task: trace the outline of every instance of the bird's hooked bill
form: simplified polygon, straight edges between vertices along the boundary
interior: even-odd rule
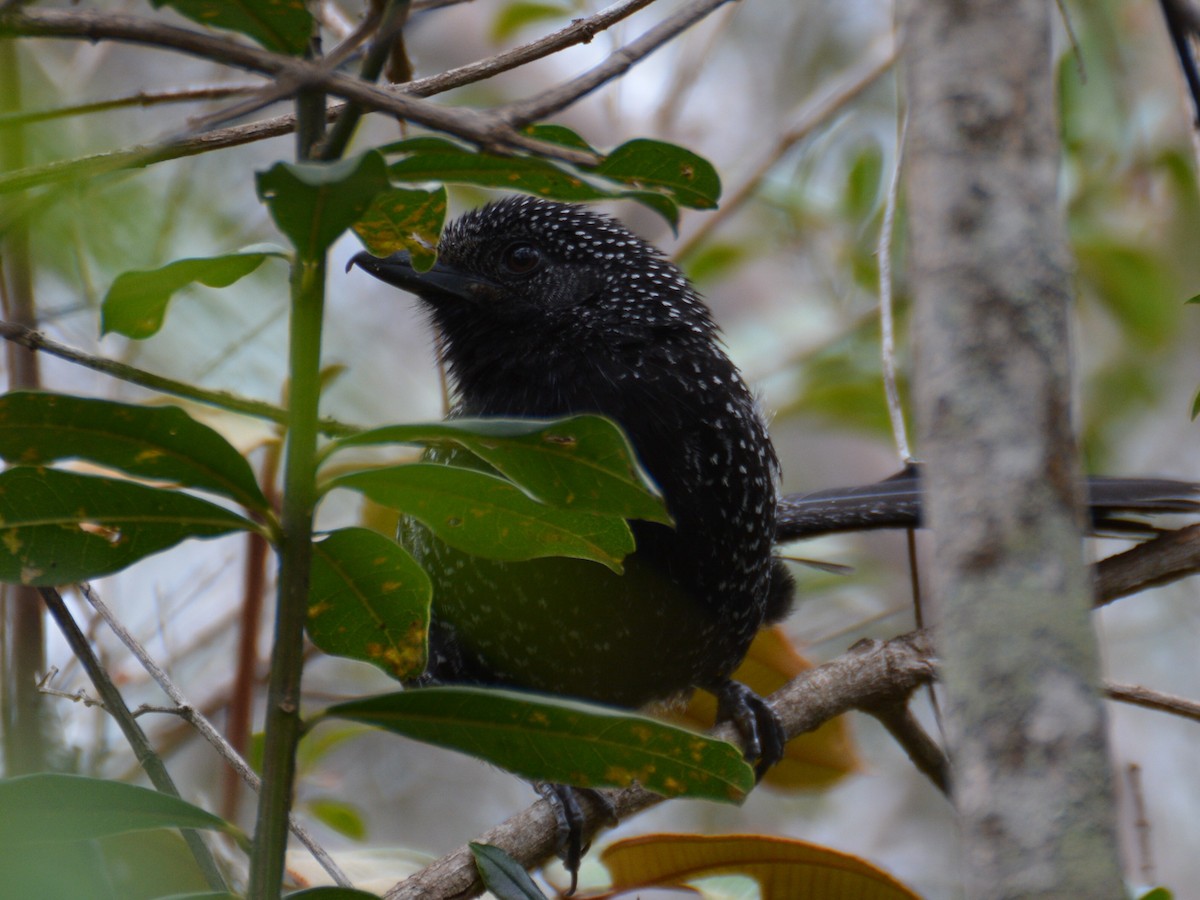
[[[414,268],[411,256],[407,251],[400,251],[382,259],[364,251],[352,257],[346,266],[347,271],[356,266],[380,280],[430,300],[447,297],[469,300],[478,298],[482,292],[497,288],[494,283],[476,274],[465,272],[438,259],[428,271],[420,272]]]

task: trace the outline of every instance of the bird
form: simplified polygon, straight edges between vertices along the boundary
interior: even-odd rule
[[[923,526],[922,464],[911,462],[889,478],[868,484],[838,487],[782,497],[777,512],[776,543],[783,543],[838,533],[885,529],[918,528]],[[1092,534],[1130,538],[1150,538],[1161,531],[1154,524],[1138,519],[1129,519],[1127,515],[1194,514],[1200,510],[1200,483],[1164,478],[1093,476],[1085,479],[1089,529]]]
[[[793,579],[774,551],[779,467],[759,402],[722,346],[711,312],[685,276],[663,253],[612,218],[583,207],[518,194],[466,213],[443,229],[433,268],[418,273],[406,251],[382,258],[359,252],[349,264],[418,297],[439,337],[454,399],[450,417],[552,418],[587,413],[609,417],[620,425],[661,494],[674,525],[632,520],[636,546],[619,575],[593,562],[566,558],[500,562],[473,557],[445,545],[416,523],[405,521],[400,538],[431,573],[433,594],[426,682],[495,685],[548,693],[633,709],[703,689],[717,696],[718,718],[734,722],[759,776],[782,756],[785,736],[777,715],[763,699],[731,677],[759,629],[786,616],[792,604]]]
[[[474,557],[445,545],[417,522],[402,519],[400,538],[431,575],[433,586],[428,662],[421,683],[466,683],[526,689],[634,709],[703,689],[717,696],[719,720],[733,721],[759,777],[784,754],[785,732],[771,705],[732,677],[760,628],[785,618],[794,603],[794,581],[775,550],[782,542],[841,531],[921,525],[920,469],[916,465],[878,483],[781,498],[777,459],[759,402],[723,347],[712,313],[686,277],[663,253],[612,218],[581,206],[518,194],[466,213],[444,228],[433,267],[419,272],[407,251],[381,258],[362,251],[348,265],[417,296],[438,336],[454,399],[449,417],[547,418],[586,413],[605,415],[620,425],[664,500],[674,525],[630,521],[637,546],[618,575],[593,562],[564,557],[504,563]],[[1196,511],[1196,484],[1158,479],[1093,479],[1089,484],[1094,528],[1144,535],[1148,526],[1116,517],[1123,510],[1143,513]],[[579,810],[569,791],[552,791],[566,821],[565,858],[573,877],[581,855]]]

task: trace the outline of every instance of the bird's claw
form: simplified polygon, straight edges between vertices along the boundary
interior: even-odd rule
[[[582,841],[587,818],[579,802],[581,796],[586,796],[592,803],[601,824],[612,827],[619,823],[615,807],[606,794],[591,788],[578,788],[558,783],[538,782],[533,786],[548,803],[554,812],[556,819],[558,854],[570,876],[571,882],[567,897],[576,891],[578,872],[582,858],[590,846]]]
[[[732,722],[742,740],[745,758],[755,765],[756,780],[761,780],[767,771],[782,759],[786,743],[786,734],[781,721],[769,703],[743,684],[732,680],[728,680],[712,689],[718,701],[717,722]]]

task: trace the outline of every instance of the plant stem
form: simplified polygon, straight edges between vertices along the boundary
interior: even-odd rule
[[[320,349],[326,266],[324,255],[319,259],[298,259],[293,270],[289,357],[290,394],[289,423],[285,455],[279,579],[274,638],[271,660],[263,767],[263,784],[259,799],[248,895],[252,900],[270,900],[279,896],[288,834],[287,822],[295,773],[295,751],[302,730],[300,695],[314,508],[317,494],[315,481],[318,422]]]
[[[43,613],[36,590],[26,585],[6,586],[5,618],[7,651],[3,656],[5,686],[0,711],[2,718],[4,771],[10,776],[51,768],[50,751],[53,743],[47,733],[44,703],[36,683],[46,667]],[[29,238],[27,223],[15,223],[0,243],[0,291],[4,316],[31,327],[36,320]],[[2,42],[0,49],[0,108],[19,110],[22,96],[21,71],[15,42]],[[41,384],[38,359],[35,353],[11,344],[7,356],[9,389],[36,388]],[[26,142],[24,129],[16,126],[0,144],[0,170],[13,171],[26,165]]]

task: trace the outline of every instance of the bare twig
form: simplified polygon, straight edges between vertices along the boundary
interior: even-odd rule
[[[1151,690],[1140,686],[1111,683],[1105,687],[1105,694],[1111,699],[1168,713],[1195,721],[1200,723],[1200,702]]]
[[[863,707],[863,711],[873,716],[882,724],[905,751],[916,768],[923,774],[944,794],[949,795],[950,787],[950,765],[944,751],[929,735],[914,716],[905,697],[875,706]]]
[[[529,98],[501,107],[499,111],[505,122],[517,127],[543,118],[576,102],[610,81],[620,76],[660,47],[713,12],[729,0],[695,0],[691,4],[658,24],[636,39],[613,53],[602,63],[579,77]]]
[[[665,91],[664,98],[657,111],[654,129],[658,134],[670,134],[689,95],[699,82],[699,72],[711,62],[714,49],[719,41],[724,37],[741,6],[728,8],[708,31],[703,44],[698,50],[690,49],[673,69],[670,83]]]
[[[771,697],[789,738],[814,729],[835,716],[856,708],[877,708],[891,700],[898,703],[934,676],[930,647],[924,633],[916,632],[884,642],[863,641],[837,659],[805,672]],[[538,801],[476,840],[502,848],[524,866],[533,866],[550,857],[557,847],[556,818],[547,801]],[[409,900],[475,896],[482,890],[470,851],[464,845],[393,888],[385,895],[388,900]],[[604,792],[621,819],[661,802],[663,798],[636,786],[617,791]],[[582,800],[589,834],[595,830],[605,815],[586,795]],[[714,735],[732,741],[734,731],[728,724],[712,731]]]
[[[213,391],[153,374],[129,365],[87,353],[52,341],[39,332],[13,323],[0,321],[0,338],[17,343],[30,349],[43,352],[106,375],[162,393],[187,399],[236,413],[281,424],[286,424],[286,411],[274,405],[241,397],[226,391]],[[357,427],[329,419],[324,419],[320,422],[322,433],[328,436],[344,435],[356,431]]]
[[[894,220],[898,199],[907,125],[907,113],[902,110],[898,127],[895,156],[887,192],[878,247],[882,371],[889,418],[898,455],[904,464],[912,463],[913,459],[908,439],[903,407],[898,389],[895,342],[894,302],[892,272],[892,245],[894,237]]]
[[[789,150],[831,119],[858,97],[892,67],[895,60],[895,49],[889,45],[886,52],[873,51],[866,55],[866,59],[848,72],[818,97],[806,102],[797,116],[794,124],[781,135],[774,146],[736,190],[723,200],[719,209],[705,218],[703,224],[682,243],[674,254],[677,259],[686,259],[726,220],[744,205],[757,191],[762,181]]]
[[[1176,581],[1200,571],[1200,525],[1194,525],[1179,530],[1166,533],[1098,563],[1095,568],[1095,604],[1103,605],[1146,589]]]
[[[1151,825],[1147,815],[1144,793],[1141,780],[1141,766],[1136,763],[1130,763],[1125,771],[1131,802],[1134,812],[1134,826],[1137,835],[1140,863],[1139,867],[1143,883],[1152,884],[1156,882],[1151,839]]]
[[[258,791],[261,782],[258,776],[209,721],[193,707],[167,674],[157,665],[144,648],[114,615],[89,584],[80,584],[80,591],[117,637],[134,656],[176,706],[177,710],[241,777],[253,790]],[[351,883],[330,856],[294,818],[289,815],[289,826],[292,832],[314,856],[322,867],[338,885],[349,887]]]
[[[531,138],[512,127],[506,119],[493,113],[440,106],[409,95],[386,91],[342,72],[326,72],[322,64],[260,49],[220,37],[120,13],[40,9],[1,12],[0,17],[0,36],[19,36],[118,41],[169,49],[287,80],[305,88],[320,89],[374,110],[467,139],[487,149],[526,150],[572,163],[588,165],[597,162],[595,155]]]
[[[402,91],[413,96],[426,97],[482,80],[550,55],[569,46],[588,43],[598,34],[650,4],[654,0],[624,0],[589,17],[573,20],[568,26],[527,44],[486,59],[449,70],[440,74],[413,81],[403,86]]]
[[[95,688],[105,710],[117,724],[141,766],[157,791],[176,797],[182,797],[161,759],[156,753],[126,704],[119,690],[94,652],[86,636],[75,621],[59,592],[53,588],[38,588],[47,609],[66,640],[74,656],[81,664]],[[193,829],[185,829],[183,835],[206,880],[214,891],[226,890],[226,883],[208,847]],[[71,698],[87,702],[84,696]]]
[[[0,129],[26,124],[35,123],[135,106],[148,107],[166,104],[219,100],[252,93],[261,89],[263,84],[238,83],[190,88],[169,89],[158,91],[140,91],[131,95],[105,100],[82,103],[42,110],[0,113]]]
[[[295,129],[295,114],[286,114],[252,123],[183,137],[153,146],[145,145],[69,160],[60,161],[0,175],[0,194],[59,181],[96,176],[106,172],[139,167],[289,134]],[[590,17],[576,20],[568,26],[545,37],[490,58],[426,78],[415,80],[389,92],[418,97],[426,97],[482,80],[544,57],[571,45],[588,42],[597,34],[649,4],[653,0],[626,0]],[[327,118],[331,120],[339,116],[346,104],[337,103],[328,108]],[[0,31],[6,21],[0,15]]]

